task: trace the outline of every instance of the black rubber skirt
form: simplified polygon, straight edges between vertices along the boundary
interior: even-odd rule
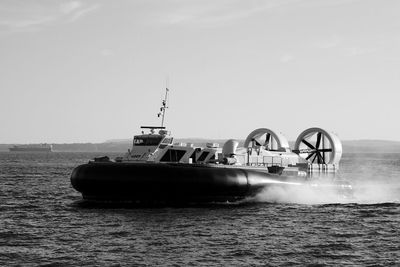
[[[84,199],[100,201],[132,201],[136,202],[163,201],[194,201],[198,202],[223,201],[233,201],[257,194],[265,185],[265,178],[272,176],[266,171],[256,171],[230,166],[222,166],[168,163],[126,163],[104,162],[96,162],[81,165],[75,168],[71,176],[71,184],[77,191],[81,192]]]

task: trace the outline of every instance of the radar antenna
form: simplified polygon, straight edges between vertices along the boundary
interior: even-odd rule
[[[164,126],[164,122],[166,110],[169,107],[167,106],[168,94],[169,90],[167,86],[166,89],[164,100],[162,100],[162,105],[160,109],[160,111],[157,115],[159,118],[161,115],[162,119],[161,124],[161,128],[165,127]]]

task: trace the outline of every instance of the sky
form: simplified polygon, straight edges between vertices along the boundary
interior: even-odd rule
[[[310,127],[320,127],[336,133],[341,140],[375,139],[400,141],[400,126],[398,117],[400,113],[400,1],[396,0],[179,0],[121,0],[117,1],[41,0],[0,0],[0,143],[42,143],[101,142],[112,139],[129,138],[140,132],[140,125],[160,125],[157,115],[168,82],[170,100],[166,115],[166,125],[175,137],[228,138],[244,139],[254,129],[264,127],[283,133],[289,140],[295,140],[302,131]]]

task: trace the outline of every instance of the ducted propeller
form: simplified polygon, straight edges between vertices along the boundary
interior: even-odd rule
[[[285,151],[289,149],[289,145],[287,139],[280,133],[278,133],[266,128],[259,128],[250,133],[246,139],[244,145],[244,147],[258,146],[263,146],[266,150],[277,151]]]
[[[342,146],[340,141],[337,136],[324,130],[320,128],[310,128],[301,133],[297,139],[295,145],[293,152],[297,153],[311,163],[324,164],[333,164],[338,163],[341,157],[342,151]]]

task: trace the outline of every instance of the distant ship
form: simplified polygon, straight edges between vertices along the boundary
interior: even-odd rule
[[[52,145],[50,144],[29,144],[27,145],[14,145],[14,146],[9,148],[9,151],[12,152],[52,152]]]

